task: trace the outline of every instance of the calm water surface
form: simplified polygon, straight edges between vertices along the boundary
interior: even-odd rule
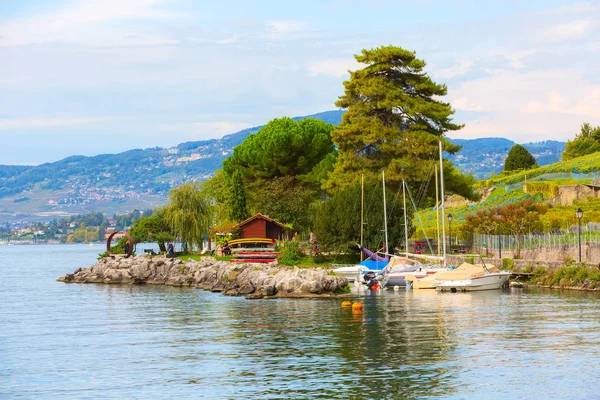
[[[340,308],[341,300],[244,300],[188,288],[70,284],[55,282],[56,277],[93,264],[101,246],[0,246],[0,398],[74,399],[79,398],[391,398],[506,398],[585,399],[600,398],[600,298],[597,294],[520,290],[457,294],[389,292],[363,298],[365,309],[361,315]]]

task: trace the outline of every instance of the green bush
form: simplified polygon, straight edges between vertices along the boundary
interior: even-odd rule
[[[312,257],[313,262],[316,264],[320,264],[325,262],[326,261],[325,257],[322,253],[318,253]]]
[[[503,258],[502,261],[502,269],[510,269],[512,268],[514,264],[513,259],[507,258]]]
[[[290,266],[294,266],[298,264],[304,255],[303,251],[302,251],[298,242],[296,241],[286,241],[281,244],[280,249],[280,253],[278,258],[279,264]]]

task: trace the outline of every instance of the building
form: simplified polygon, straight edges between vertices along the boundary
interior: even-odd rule
[[[267,238],[279,240],[288,240],[291,238],[290,229],[286,226],[266,216],[259,213],[248,219],[239,223],[236,227],[240,232],[240,239],[255,238]]]

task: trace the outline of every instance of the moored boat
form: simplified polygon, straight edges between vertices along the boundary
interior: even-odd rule
[[[501,289],[512,273],[508,271],[501,271],[496,267],[492,265],[463,263],[457,268],[438,272],[435,276],[433,285],[439,291],[448,291],[452,292],[463,291],[473,291]]]

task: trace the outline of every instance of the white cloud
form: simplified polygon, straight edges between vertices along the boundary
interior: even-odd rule
[[[290,20],[272,20],[267,22],[267,25],[270,31],[281,34],[294,33],[300,32],[306,30],[306,23],[302,21]]]
[[[431,73],[437,78],[442,79],[447,79],[463,75],[467,73],[473,68],[474,62],[470,60],[464,60],[459,63],[443,69],[435,70]]]
[[[529,71],[528,72],[510,71],[487,77],[464,82],[455,88],[450,88],[451,105],[460,111],[479,111],[485,114],[468,118],[462,121],[467,126],[452,136],[461,137],[502,136],[521,142],[546,140],[550,139],[563,140],[570,138],[580,124],[586,121],[595,124],[600,124],[600,85],[586,81],[580,72],[572,68],[560,69]]]
[[[331,59],[314,62],[309,64],[308,67],[311,76],[322,75],[327,75],[339,78],[349,75],[347,70],[356,70],[360,68],[360,64],[353,58],[338,58],[334,59]]]
[[[0,46],[12,46],[56,42],[78,43],[91,42],[95,44],[109,42],[122,41],[128,44],[147,44],[164,43],[167,39],[159,38],[154,34],[114,27],[102,27],[101,24],[116,21],[132,19],[154,19],[171,17],[175,15],[155,7],[166,0],[93,0],[85,3],[77,3],[73,6],[54,13],[28,17],[8,22],[0,25]]]
[[[576,20],[561,24],[557,24],[542,30],[538,33],[538,37],[543,40],[555,42],[574,40],[581,39],[585,37],[595,25],[594,21],[587,19],[583,19],[581,20]]]
[[[103,121],[109,120],[111,118],[87,117],[77,117],[64,115],[60,116],[48,117],[38,117],[18,119],[0,119],[0,129],[27,129],[44,128],[63,127],[79,125],[88,125]]]
[[[228,134],[234,133],[247,128],[258,125],[244,122],[220,121],[199,121],[201,122],[185,123],[161,124],[157,125],[160,132],[168,132],[177,133],[178,140],[197,140],[213,138],[218,138]],[[162,134],[158,132],[153,136],[159,136]]]

